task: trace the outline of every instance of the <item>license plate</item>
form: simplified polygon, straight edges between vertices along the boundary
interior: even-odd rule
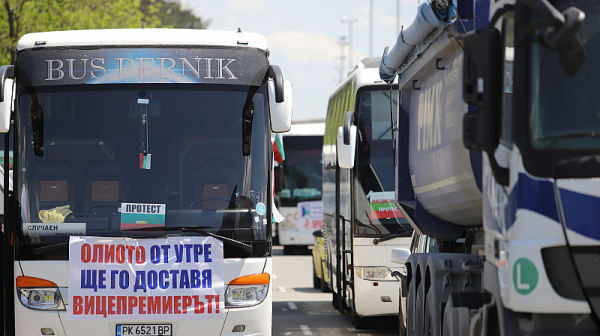
[[[141,335],[150,336],[172,336],[172,324],[118,324],[116,327],[116,335],[119,336]]]

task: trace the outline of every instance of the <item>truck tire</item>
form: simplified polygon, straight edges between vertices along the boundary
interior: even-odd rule
[[[317,277],[315,267],[314,269],[314,264],[312,268],[313,278],[313,288],[316,289],[320,289],[321,287],[321,279]]]
[[[400,292],[399,300],[399,304],[398,311],[399,311],[398,318],[398,325],[399,335],[402,336],[407,336],[407,327],[404,322],[404,317],[402,311],[401,303],[402,297],[402,293]],[[408,301],[407,304],[408,306]]]
[[[424,327],[425,335],[430,335],[441,336],[441,325],[442,321],[439,320],[435,311],[435,308],[441,306],[441,302],[437,302],[438,297],[433,293],[434,289],[430,288],[426,297],[424,316]]]
[[[426,332],[424,320],[425,322],[425,286],[424,281],[421,281],[417,289],[415,304],[414,319],[416,332],[415,335],[418,336],[426,335],[425,330]]]
[[[414,280],[409,283],[408,289],[408,293],[406,301],[407,321],[406,332],[407,336],[416,336],[415,310],[414,303],[416,296],[415,282]]]

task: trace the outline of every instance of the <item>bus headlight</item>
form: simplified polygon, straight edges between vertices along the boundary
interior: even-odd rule
[[[270,282],[270,275],[267,273],[261,273],[240,277],[235,279],[230,282],[226,290],[225,301],[226,308],[234,308],[255,306],[263,302],[267,296]]]
[[[399,281],[391,275],[392,271],[387,267],[355,267],[355,273],[360,279],[374,281]]]
[[[24,276],[19,276],[16,280],[17,293],[19,301],[27,308],[39,310],[66,310],[58,288],[56,284],[48,280]]]

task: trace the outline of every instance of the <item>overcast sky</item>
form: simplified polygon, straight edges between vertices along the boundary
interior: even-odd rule
[[[209,29],[236,31],[239,26],[245,32],[259,33],[265,36],[271,52],[270,63],[281,66],[284,78],[292,82],[294,89],[294,120],[309,119],[324,119],[329,96],[339,83],[341,50],[338,42],[341,36],[349,37],[349,23],[342,23],[341,18],[345,16],[350,19],[362,18],[353,24],[352,53],[352,62],[355,64],[363,58],[369,56],[369,0],[218,0],[180,0],[184,7],[193,10],[195,14],[205,20],[210,20]],[[373,0],[373,56],[381,56],[385,47],[394,45],[397,38],[397,8],[398,0]],[[401,25],[409,26],[414,19],[419,0],[400,0]],[[343,53],[346,58],[343,63],[344,78],[348,71],[348,45]]]

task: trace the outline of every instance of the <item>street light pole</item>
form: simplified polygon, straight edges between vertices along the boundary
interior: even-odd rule
[[[396,23],[396,36],[399,36],[400,32],[400,16],[401,0],[397,0],[396,13],[397,18]]]
[[[369,57],[373,57],[373,0],[370,0],[369,3],[370,7],[369,8]]]
[[[353,24],[359,21],[360,21],[360,17],[354,18],[355,19],[350,19],[345,16],[344,15],[341,19],[342,22],[345,23],[347,22],[349,25],[348,46],[349,71],[352,71],[353,67],[352,53],[353,51]]]

